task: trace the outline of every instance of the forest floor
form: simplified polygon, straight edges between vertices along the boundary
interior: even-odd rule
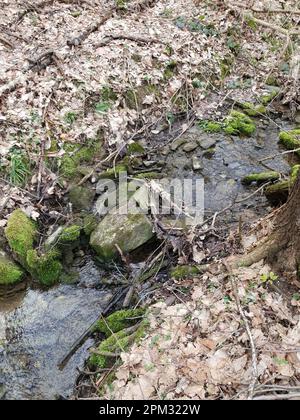
[[[34,220],[48,221],[60,215],[64,195],[73,181],[80,183],[82,178],[69,179],[65,159],[90,142],[99,141],[107,160],[113,166],[133,140],[144,138],[150,140],[166,128],[176,126],[175,137],[180,137],[197,121],[221,121],[234,104],[244,102],[259,103],[260,98],[268,96],[270,84],[278,87],[277,93],[267,104],[266,118],[272,120],[277,112],[299,123],[299,83],[292,78],[299,59],[299,5],[297,1],[270,1],[267,8],[264,1],[255,1],[245,7],[242,3],[226,1],[158,0],[131,1],[77,0],[33,0],[27,3],[22,1],[0,0],[0,189],[0,229],[5,228],[8,216],[14,208],[20,207]],[[164,302],[165,296],[157,293],[148,314],[149,329],[145,338],[121,356],[122,363],[115,372],[116,379],[104,388],[106,399],[184,399],[195,398],[218,399],[300,399],[300,296],[296,285],[283,286],[290,279],[279,279],[270,267],[261,262],[249,268],[241,268],[228,275],[220,259],[214,262],[203,275],[172,281],[168,295],[173,298],[172,305]],[[76,162],[91,169],[88,180],[101,168],[98,161]],[[104,375],[97,375],[95,385],[103,390]]]

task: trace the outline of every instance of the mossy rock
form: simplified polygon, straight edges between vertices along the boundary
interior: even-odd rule
[[[106,178],[109,179],[114,179],[118,177],[121,172],[126,172],[127,174],[128,168],[127,164],[123,163],[121,163],[112,168],[110,168],[103,172],[97,177],[100,179]]]
[[[101,368],[105,368],[111,365],[115,358],[112,359],[104,354],[110,353],[114,354],[119,353],[123,351],[127,351],[131,345],[135,342],[139,342],[144,336],[147,325],[147,321],[143,320],[141,324],[137,329],[137,330],[130,334],[127,329],[123,329],[118,332],[111,335],[103,341],[100,344],[97,349],[98,354],[92,354],[89,360],[89,365],[92,367]]]
[[[266,107],[263,105],[262,104],[256,105],[250,102],[246,102],[239,104],[242,109],[243,109],[244,113],[251,117],[255,117],[260,116],[266,114]]]
[[[3,253],[0,250],[0,286],[10,286],[18,283],[22,281],[24,274],[24,273],[21,268],[17,265],[11,260]]]
[[[275,86],[269,86],[268,88],[268,92],[264,94],[260,97],[260,102],[264,105],[266,105],[272,101],[278,94],[280,92],[280,88],[279,88]]]
[[[76,225],[72,225],[63,229],[63,230],[59,237],[59,243],[62,244],[67,244],[75,242],[80,238],[81,230],[82,230],[81,226]]]
[[[265,172],[257,173],[253,173],[248,175],[243,178],[241,182],[244,184],[248,185],[252,183],[252,182],[261,183],[271,181],[273,182],[278,180],[280,177],[280,173],[273,171],[267,171]]]
[[[89,214],[85,216],[83,220],[83,227],[84,233],[88,236],[92,235],[91,234],[96,228],[98,224],[98,218],[93,214]]]
[[[75,144],[67,144],[64,146],[65,152],[64,156],[60,160],[60,171],[63,177],[70,179],[74,179],[78,174],[78,168],[94,161],[95,157],[99,157],[103,154],[102,145],[102,141],[100,139],[87,141],[87,145]]]
[[[145,308],[138,308],[136,309],[126,309],[117,311],[112,314],[104,319],[100,319],[97,323],[95,327],[95,331],[102,332],[108,337],[113,333],[119,332],[119,331],[129,327],[135,324],[139,320],[136,318],[143,316],[145,312]]]
[[[86,187],[80,186],[75,186],[70,189],[69,196],[68,195],[69,200],[72,204],[74,209],[78,211],[85,210],[89,210],[92,206],[95,195],[95,193],[93,190]]]
[[[201,274],[205,271],[203,267],[204,266],[188,265],[178,265],[170,270],[170,276],[175,279],[181,279],[194,276]]]
[[[300,128],[299,128],[288,131],[284,131],[280,132],[279,137],[279,139],[280,143],[284,145],[288,150],[292,150],[300,148]],[[300,155],[300,150],[296,152],[294,153],[297,153],[299,157]]]
[[[148,219],[144,214],[130,214],[126,215],[122,214],[108,214],[98,225],[94,232],[92,234],[90,240],[90,245],[104,261],[108,261],[119,256],[116,246],[117,244],[123,253],[128,253],[147,243],[154,235],[152,229],[152,225]]]
[[[32,249],[28,251],[27,256],[27,264],[28,270],[35,280],[39,281],[43,285],[47,286],[51,286],[56,283],[57,283],[62,272],[62,265],[58,259],[59,253],[55,250],[49,252],[45,254],[39,255],[37,251]]]
[[[11,249],[14,253],[21,264],[26,264],[27,252],[32,249],[35,241],[37,237],[37,228],[34,222],[29,219],[25,213],[19,209],[17,209],[9,217],[5,231],[5,235],[9,245]]]
[[[226,118],[224,124],[224,129],[225,133],[232,135],[240,135],[251,136],[254,132],[256,129],[255,125],[252,119],[247,115],[243,113],[236,111],[231,111],[231,112]]]
[[[135,155],[136,154],[140,155],[145,153],[145,150],[141,144],[135,141],[131,141],[127,146],[127,153],[131,155]]]
[[[274,205],[281,204],[286,202],[293,185],[295,182],[299,173],[300,169],[300,165],[294,165],[291,170],[290,177],[288,180],[285,180],[266,187],[264,192],[268,200]]]

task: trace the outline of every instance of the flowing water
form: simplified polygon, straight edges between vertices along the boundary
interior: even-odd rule
[[[58,396],[68,397],[72,392],[78,372],[75,368],[82,367],[88,355],[88,348],[94,343],[90,340],[76,352],[63,371],[58,370],[57,364],[67,354],[75,340],[87,329],[105,307],[112,295],[111,291],[97,289],[98,283],[94,282],[97,272],[91,272],[85,284],[81,282],[77,285],[60,285],[49,290],[40,290],[29,288],[15,296],[12,300],[0,303],[0,398],[13,399],[52,399]],[[262,123],[255,136],[247,139],[241,139],[237,137],[226,137],[220,134],[206,135],[215,140],[215,151],[211,157],[203,157],[203,150],[197,150],[188,154],[179,150],[163,156],[155,156],[165,160],[170,175],[195,176],[190,166],[191,156],[196,155],[203,160],[203,168],[201,172],[205,179],[205,203],[207,213],[222,209],[236,199],[250,194],[252,190],[241,185],[240,179],[250,172],[266,170],[266,168],[257,161],[261,158],[278,153],[278,128],[273,124]],[[260,195],[252,198],[235,209],[231,216],[236,218],[242,209],[252,209],[254,215],[259,214],[258,207],[262,208],[266,211],[267,203],[264,197]],[[290,165],[280,156],[266,162],[270,168],[288,174]],[[193,139],[196,131],[193,129],[186,134]]]

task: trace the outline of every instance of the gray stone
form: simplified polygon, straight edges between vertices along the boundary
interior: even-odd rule
[[[171,145],[170,149],[173,151],[175,151],[181,146],[187,142],[187,139],[185,138],[179,138],[175,140],[174,140]]]
[[[189,142],[187,143],[183,146],[183,150],[186,152],[191,152],[195,150],[198,146],[197,142]]]
[[[69,200],[72,204],[74,209],[79,211],[84,210],[88,210],[92,207],[93,199],[94,201],[95,192],[92,190],[85,187],[79,186],[76,186],[72,187],[69,193]]]
[[[108,261],[118,256],[118,251],[115,245],[117,244],[123,253],[128,253],[134,250],[149,241],[154,235],[151,224],[147,217],[143,214],[131,214],[127,215],[111,214],[107,214],[99,224],[95,231],[91,234],[90,244],[92,247],[103,260]]]
[[[296,123],[300,123],[300,111],[297,111],[295,115],[295,121]]]
[[[194,171],[202,170],[204,168],[203,165],[202,161],[199,157],[195,156],[193,156],[192,159],[192,166]]]
[[[204,149],[208,149],[212,147],[216,144],[216,140],[212,138],[201,138],[199,139],[198,140],[198,144]]]

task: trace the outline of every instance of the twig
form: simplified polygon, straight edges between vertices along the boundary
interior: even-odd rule
[[[13,49],[15,48],[13,44],[8,40],[1,35],[0,36],[0,43],[1,43],[5,46],[10,48]]]
[[[284,155],[297,152],[300,151],[300,148],[296,148],[296,149],[284,151],[284,152],[279,153],[269,156],[266,157],[257,161],[260,163],[266,160],[270,160],[282,155]]]
[[[115,34],[109,34],[99,43],[94,46],[97,48],[102,47],[108,45],[111,41],[116,40],[127,40],[132,41],[138,43],[146,43],[144,44],[159,43],[164,44],[164,42],[163,41],[156,38],[152,38],[139,36],[129,35],[123,34],[119,34],[113,35]]]

